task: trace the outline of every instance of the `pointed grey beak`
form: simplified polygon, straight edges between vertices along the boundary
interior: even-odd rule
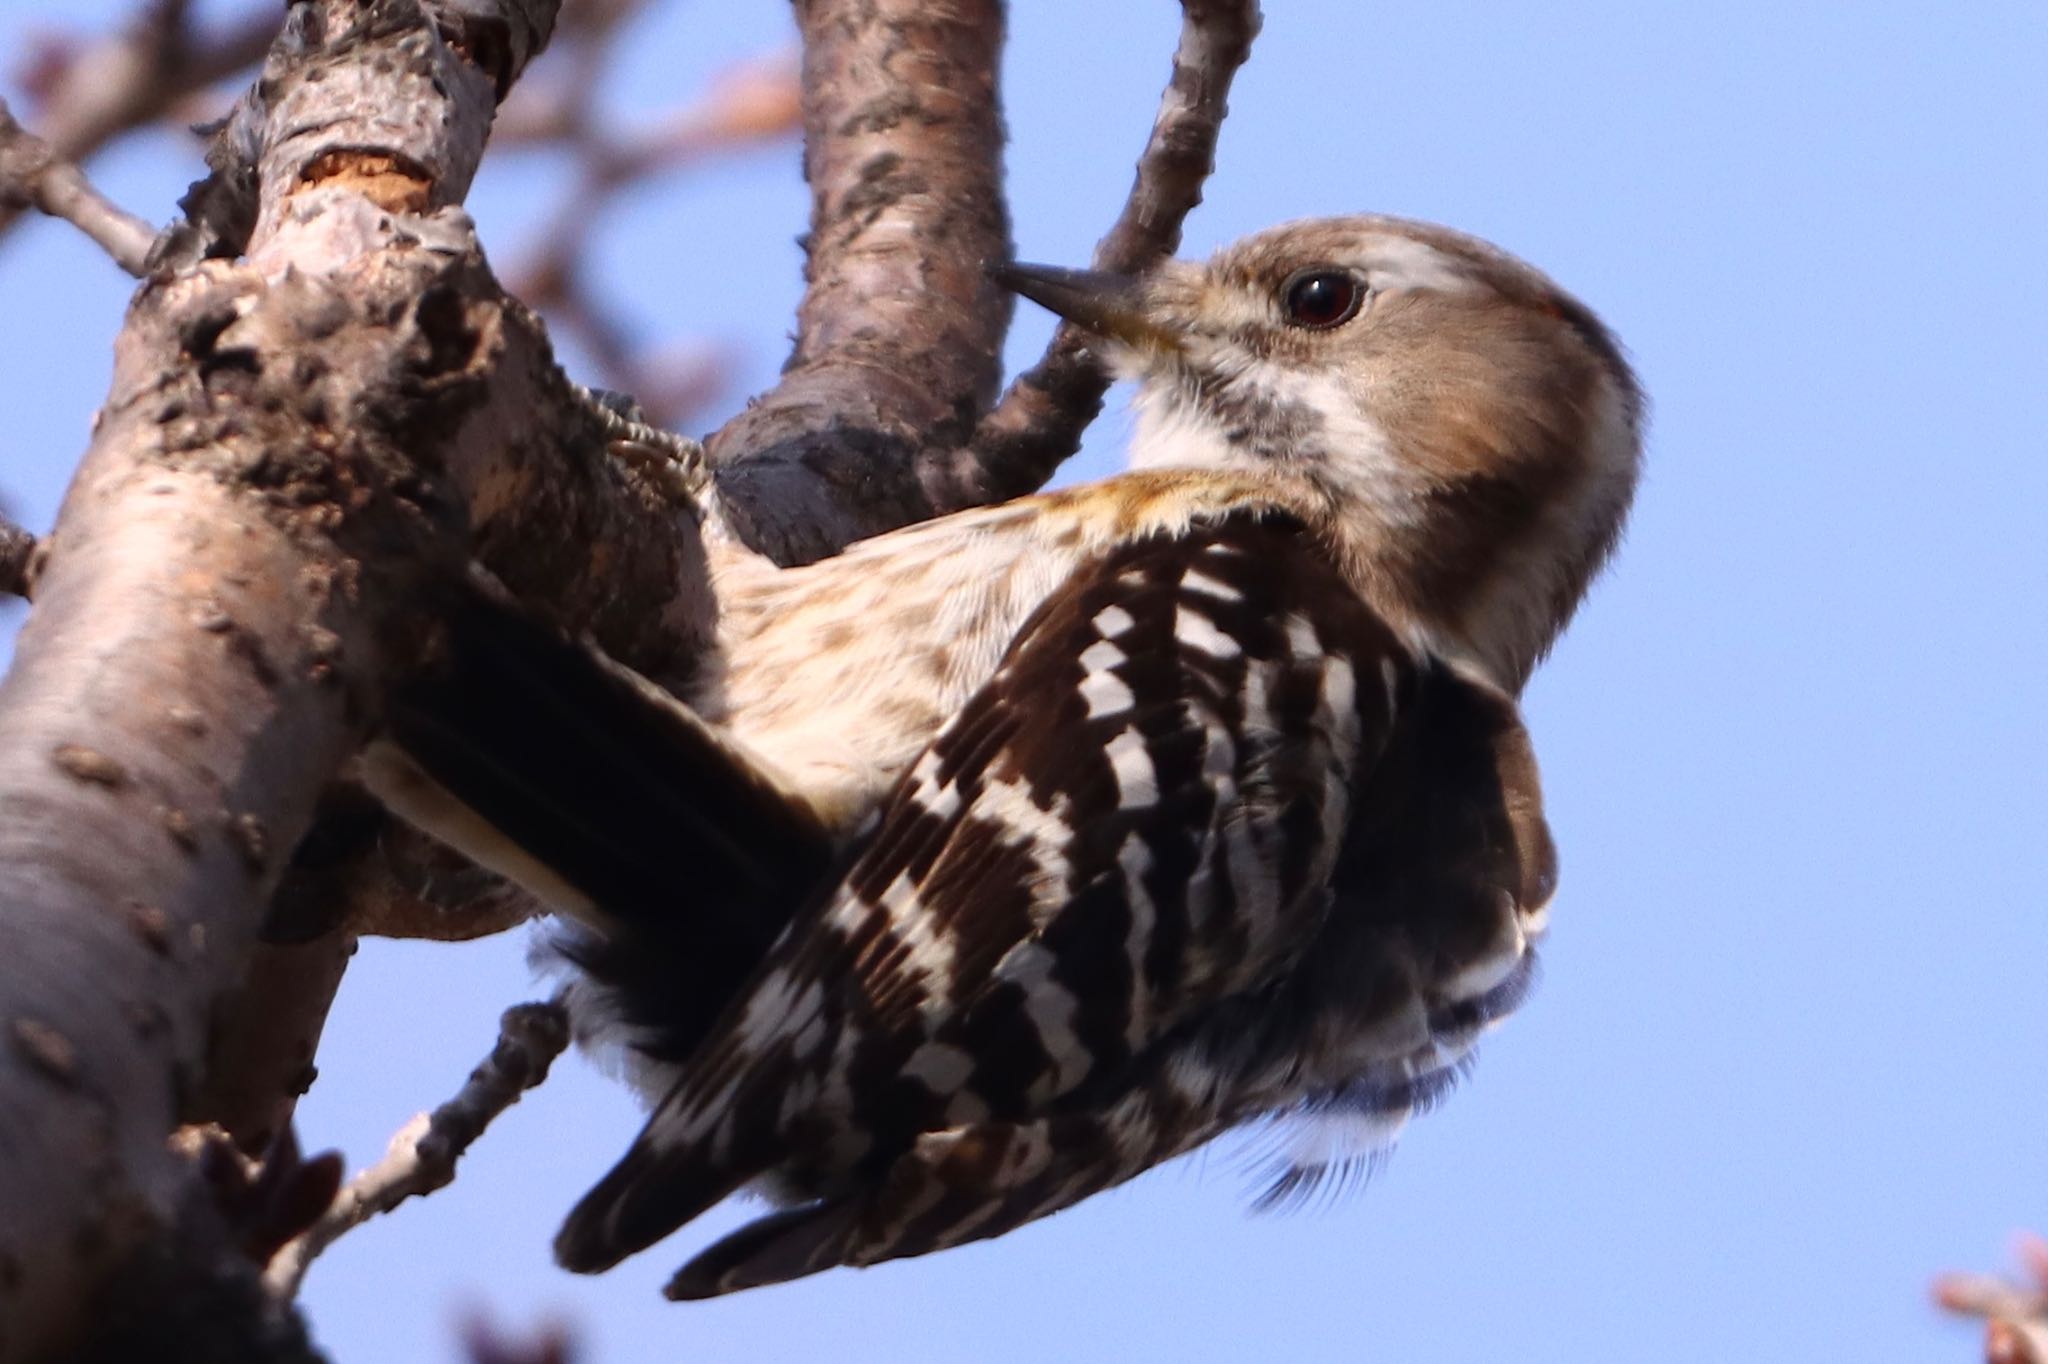
[[[1146,314],[1141,281],[1134,277],[1103,272],[1073,270],[1026,263],[1010,263],[991,267],[990,274],[998,283],[1067,320],[1107,338],[1138,346],[1173,349],[1174,339]]]

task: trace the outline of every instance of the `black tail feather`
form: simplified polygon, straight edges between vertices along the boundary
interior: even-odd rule
[[[665,1297],[679,1301],[701,1300],[745,1289],[781,1283],[836,1267],[844,1261],[844,1244],[852,1232],[861,1205],[855,1199],[808,1204],[774,1213],[747,1224],[697,1254],[674,1275],[664,1289]]]
[[[663,1150],[644,1133],[618,1164],[579,1201],[556,1236],[554,1249],[558,1263],[575,1273],[597,1273],[656,1243],[721,1201],[765,1165],[773,1164],[773,1154],[764,1149],[749,1152],[758,1158],[745,1169],[730,1169],[707,1159],[701,1150]]]
[[[666,1050],[685,1052],[770,946],[832,861],[831,836],[812,812],[690,710],[647,682],[508,604],[470,587],[448,614],[444,657],[390,697],[387,722],[391,737],[423,772],[510,844],[594,903],[607,927],[605,937],[570,942],[565,948],[617,992],[630,1021],[649,1025]]]

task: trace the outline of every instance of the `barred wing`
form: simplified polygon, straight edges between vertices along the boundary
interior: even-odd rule
[[[1286,975],[1321,926],[1354,788],[1373,765],[1416,678],[1412,654],[1348,587],[1306,527],[1280,511],[1253,509],[1122,545],[1076,572],[1024,625],[999,668],[900,783],[843,877],[781,940],[623,1160],[571,1215],[556,1248],[570,1268],[599,1269],[656,1240],[765,1169],[824,1201],[771,1221],[782,1244],[748,1252],[782,1265],[848,1253],[843,1194],[880,1175],[927,1133],[1083,1111],[1127,1086],[1133,1067],[1212,1007]]]

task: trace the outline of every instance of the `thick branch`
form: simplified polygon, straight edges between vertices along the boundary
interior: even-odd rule
[[[1232,77],[1247,58],[1261,19],[1256,0],[1184,0],[1183,26],[1168,86],[1121,215],[1093,252],[1095,269],[1135,272],[1178,249],[1183,219],[1200,202],[1203,185],[1211,170]],[[1040,362],[1016,380],[978,426],[966,453],[936,497],[945,510],[1003,500],[1037,490],[1078,447],[1084,429],[1098,414],[1111,379],[1084,332],[1063,322]]]
[[[0,209],[27,205],[72,223],[108,252],[118,266],[131,275],[140,275],[156,232],[150,224],[113,204],[94,188],[77,165],[57,155],[47,142],[32,134],[15,121],[4,101],[0,101]]]
[[[514,885],[469,863],[446,846],[392,819],[374,799],[350,783],[339,783],[324,793],[313,828],[300,842],[273,900],[243,984],[216,1004],[203,1079],[184,1106],[185,1122],[217,1124],[245,1154],[258,1155],[288,1128],[297,1101],[315,1079],[314,1059],[330,1007],[361,935],[458,941],[503,931],[542,912],[538,903]]]
[[[984,275],[984,264],[1009,255],[996,79],[1002,28],[999,0],[873,0],[859,5],[799,0],[807,179],[813,193],[807,281],[796,346],[780,383],[709,441],[726,519],[751,546],[784,563],[815,559],[859,538],[931,515],[932,502],[918,475],[917,452],[962,444],[994,394],[1011,303]]]
[[[246,1150],[257,1151],[286,1123],[311,1074],[310,1060],[357,935],[460,940],[505,930],[540,913],[540,905],[514,885],[471,865],[430,837],[393,822],[359,792],[354,813],[330,799],[278,891],[248,982],[217,1009],[205,1080],[190,1102],[189,1117],[218,1123]],[[691,503],[654,462],[595,458],[542,472],[516,459],[477,477],[492,499],[471,509],[478,524],[475,551],[513,589],[651,675],[676,679],[693,662],[709,617]],[[561,412],[562,381],[550,364],[506,376],[513,389],[528,381],[542,392],[505,391],[507,441],[533,440],[520,415],[539,401],[543,409]],[[529,317],[514,308],[528,356],[546,362]],[[624,13],[584,9],[586,35]],[[564,428],[550,437],[594,453],[590,441]],[[621,432],[606,418],[596,424],[615,453]],[[592,414],[580,395],[569,403],[580,424]]]
[[[683,587],[691,523],[651,490],[641,498],[601,454],[604,432],[554,368],[532,318],[497,293],[460,213],[445,208],[474,170],[492,103],[547,28],[547,0],[424,12],[411,0],[302,2],[265,75],[263,161],[247,181],[268,187],[246,265],[213,260],[161,271],[139,294],[117,347],[114,385],[48,551],[13,669],[0,685],[0,1197],[0,1359],[42,1354],[74,1330],[93,1287],[160,1223],[180,1181],[163,1145],[196,1073],[211,1012],[244,975],[269,898],[322,790],[362,734],[384,674],[419,646],[421,584],[456,568],[474,538],[561,612],[674,642],[702,624]],[[633,603],[613,616],[621,570]]]

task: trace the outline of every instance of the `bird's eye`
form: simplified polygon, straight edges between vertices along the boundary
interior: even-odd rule
[[[1332,328],[1347,322],[1358,312],[1366,292],[1364,282],[1354,274],[1340,269],[1319,267],[1297,273],[1283,286],[1282,299],[1287,320],[1294,325],[1316,330]]]

